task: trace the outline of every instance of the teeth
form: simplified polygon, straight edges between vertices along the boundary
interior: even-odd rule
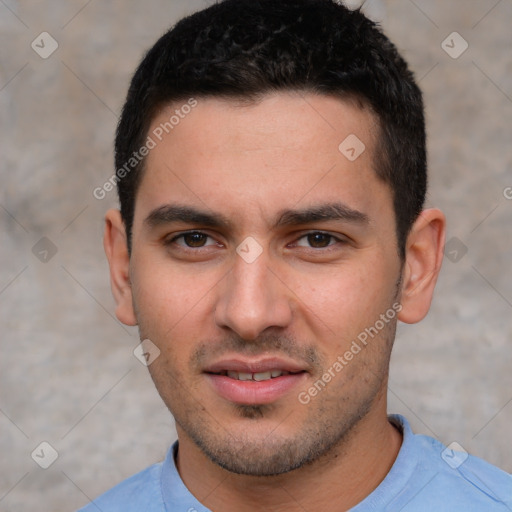
[[[226,373],[228,377],[236,380],[245,381],[253,380],[257,382],[267,380],[289,374],[289,372],[278,370],[274,370],[263,372],[254,373],[244,372],[240,372],[229,370]]]
[[[265,372],[255,373],[253,375],[253,379],[256,381],[258,381],[269,380],[271,377],[271,372],[269,371]]]

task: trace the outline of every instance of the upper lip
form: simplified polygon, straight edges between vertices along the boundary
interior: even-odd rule
[[[281,358],[273,357],[269,358],[249,360],[237,358],[233,358],[220,360],[207,366],[204,370],[205,373],[220,373],[224,371],[231,371],[251,373],[259,373],[274,370],[279,370],[292,373],[306,371],[303,365]]]

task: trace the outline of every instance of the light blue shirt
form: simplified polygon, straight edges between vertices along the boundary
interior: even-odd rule
[[[403,442],[396,460],[387,476],[375,490],[354,508],[350,512],[501,512],[512,511],[512,476],[476,457],[446,447],[438,441],[428,436],[413,434],[406,419],[398,415],[391,415],[390,420],[403,430]],[[176,442],[170,449],[164,461],[154,465],[124,481],[83,508],[79,512],[177,512],[211,512],[190,493],[179,476],[174,457],[178,446]]]

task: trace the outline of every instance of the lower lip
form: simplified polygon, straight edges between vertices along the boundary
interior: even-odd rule
[[[218,395],[228,401],[239,404],[248,405],[268,404],[274,402],[288,393],[295,387],[299,385],[306,377],[306,372],[301,373],[285,375],[263,381],[241,381],[222,375],[206,374],[208,379],[212,384]]]

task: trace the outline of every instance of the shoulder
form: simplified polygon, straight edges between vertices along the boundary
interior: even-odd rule
[[[478,503],[486,504],[488,510],[508,510],[512,505],[512,476],[504,471],[480,458],[467,453],[458,445],[451,445],[447,447],[433,438],[418,435],[416,440],[424,446],[424,453],[430,456],[420,463],[420,467],[435,474],[441,487],[459,493],[459,499],[464,499],[473,504]],[[490,508],[494,502],[496,508]]]
[[[460,445],[453,443],[447,447],[437,440],[425,435],[413,435],[408,424],[402,424],[404,431],[404,441],[407,434],[407,451],[414,463],[414,468],[404,490],[410,489],[411,493],[405,492],[410,497],[415,496],[404,510],[424,510],[421,506],[416,508],[413,503],[425,505],[425,510],[457,510],[494,512],[512,510],[512,476],[498,468],[479,458],[466,453]]]
[[[98,510],[105,512],[138,512],[142,510],[150,512],[161,512],[165,511],[160,485],[160,479],[162,468],[162,463],[158,463],[153,465],[125,480],[102,495],[92,501],[77,512],[98,512]]]

